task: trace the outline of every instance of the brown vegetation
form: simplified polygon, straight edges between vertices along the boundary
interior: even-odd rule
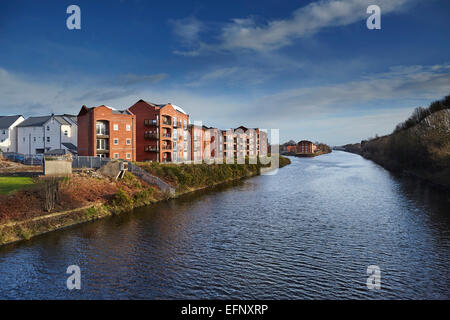
[[[428,108],[416,108],[411,117],[404,122],[398,125],[392,134],[363,141],[359,144],[342,146],[344,150],[360,154],[366,158],[370,159],[388,169],[392,171],[416,176],[442,186],[450,188],[450,96],[440,101],[433,102]]]

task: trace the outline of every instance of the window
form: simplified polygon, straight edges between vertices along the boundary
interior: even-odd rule
[[[126,154],[126,159],[131,159],[131,154],[129,153]]]
[[[118,145],[119,144],[119,140],[120,139],[116,138],[114,140],[114,145]]]
[[[113,130],[116,131],[120,130],[118,128],[118,124],[114,124],[113,126]]]
[[[64,130],[64,135],[67,136],[68,136],[68,130]]]
[[[126,143],[127,145],[131,145],[131,139],[126,139]]]
[[[106,123],[102,122],[97,122],[96,125],[96,131],[97,135],[107,135]]]
[[[36,137],[33,137],[33,141],[36,142]]]
[[[126,131],[131,131],[131,125],[127,124],[126,127]]]
[[[47,131],[50,131],[50,127],[48,126],[46,127]]]
[[[5,134],[6,134],[6,130],[3,130],[2,133]]]
[[[50,138],[51,137],[47,136],[47,142],[50,143]]]
[[[106,150],[106,140],[104,139],[97,139],[97,150]]]
[[[114,153],[114,156],[113,154],[114,159],[119,159],[119,153]]]

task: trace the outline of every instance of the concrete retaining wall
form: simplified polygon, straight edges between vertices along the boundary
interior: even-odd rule
[[[70,160],[46,160],[45,159],[43,169],[45,177],[46,176],[66,176],[72,174],[72,161]]]

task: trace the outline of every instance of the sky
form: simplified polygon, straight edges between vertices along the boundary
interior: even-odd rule
[[[311,1],[249,0],[205,1],[195,0],[154,1],[134,0],[10,1],[0,0],[0,115],[22,114],[26,117],[58,113],[78,114],[82,104],[89,107],[104,105],[124,110],[141,99],[156,103],[172,103],[180,106],[189,113],[191,122],[201,121],[206,125],[226,129],[240,126],[279,129],[280,141],[308,139],[334,145],[358,142],[363,139],[392,132],[396,124],[406,119],[414,109],[450,94],[450,25],[448,21],[450,0],[333,0]],[[81,30],[69,30],[66,25],[68,5],[77,4],[81,10]],[[376,4],[381,8],[381,30],[369,30],[366,25],[368,6]]]

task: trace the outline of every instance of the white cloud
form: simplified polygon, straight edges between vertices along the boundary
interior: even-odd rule
[[[126,74],[122,76],[121,77],[119,81],[120,84],[129,85],[133,84],[149,82],[150,83],[156,83],[161,81],[169,77],[169,75],[165,73],[159,73],[157,74],[144,75],[130,74]]]
[[[222,50],[230,51],[238,49],[261,51],[262,52],[276,49],[291,44],[293,40],[317,33],[327,28],[348,25],[367,18],[366,8],[370,5],[376,4],[380,6],[383,15],[403,10],[407,4],[417,0],[322,0],[309,4],[294,11],[290,17],[286,19],[271,20],[264,23],[258,23],[254,17],[240,18],[234,18],[231,22],[224,25],[220,31],[219,39],[219,43],[210,43],[200,42],[198,38],[198,31],[196,34],[196,41],[199,47],[186,51],[175,51],[179,54],[192,55],[198,55],[204,52]]]
[[[303,87],[263,94],[254,99],[255,93],[251,96],[216,95],[196,92],[181,85],[163,89],[141,88],[131,88],[127,86],[109,85],[98,79],[79,79],[75,82],[65,84],[61,82],[45,82],[25,75],[13,74],[0,67],[0,115],[21,114],[26,116],[47,114],[51,112],[77,114],[82,105],[93,106],[104,104],[120,109],[127,108],[140,99],[161,103],[171,102],[179,105],[189,113],[192,121],[199,120],[208,125],[224,128],[235,127],[242,124],[252,127],[271,128],[279,128],[281,139],[306,137],[334,144],[342,144],[363,139],[376,134],[384,134],[392,131],[396,123],[403,121],[417,105],[425,105],[450,93],[450,64],[428,66],[400,66],[392,68],[389,72],[369,75],[353,81],[313,87]],[[219,80],[223,77],[232,77],[237,71],[233,69],[224,69],[205,75],[205,81],[214,79]]]

